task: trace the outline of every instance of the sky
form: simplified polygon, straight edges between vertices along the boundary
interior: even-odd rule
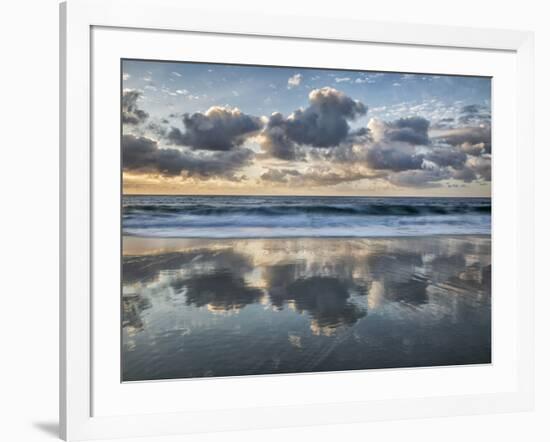
[[[491,196],[491,82],[489,78],[440,75],[322,69],[129,60],[123,60],[121,97],[123,192],[128,194],[343,195],[389,196]]]

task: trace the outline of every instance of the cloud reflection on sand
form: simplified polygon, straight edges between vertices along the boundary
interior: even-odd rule
[[[406,355],[406,341],[418,333],[424,344],[419,364],[433,359],[433,363],[464,363],[487,362],[490,357],[487,345],[490,341],[490,237],[452,237],[355,239],[329,238],[208,240],[204,239],[161,239],[125,237],[123,266],[124,344],[129,357],[126,366],[129,379],[179,377],[298,371],[317,369],[371,368],[375,366],[415,366],[414,359]],[[179,368],[143,369],[149,351],[157,365],[174,364],[173,356],[166,357],[161,354],[169,348],[196,358],[197,366],[189,367],[178,358]],[[455,346],[455,357],[428,354],[439,350],[445,342]],[[385,359],[379,352],[368,358],[369,353],[379,348],[385,342],[394,347]],[[481,350],[470,341],[469,326],[478,327]],[[201,346],[215,347],[223,343],[226,354],[208,354]],[[463,333],[469,337],[432,335],[446,330],[455,334]],[[245,365],[233,358],[248,359],[249,372],[242,372]],[[346,346],[360,355],[348,355],[342,348]],[[408,327],[416,327],[414,334],[407,333]],[[361,351],[365,351],[364,362],[360,360]],[[309,335],[301,326],[307,325]]]

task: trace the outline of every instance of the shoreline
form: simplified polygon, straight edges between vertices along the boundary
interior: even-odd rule
[[[465,240],[469,238],[474,239],[491,239],[493,234],[476,234],[441,234],[401,236],[330,236],[270,237],[225,237],[221,238],[211,237],[163,237],[143,236],[123,234],[121,238],[122,242],[122,248],[121,253],[122,257],[149,254],[172,253],[195,246],[204,247],[215,245],[221,246],[233,243],[258,242],[308,242],[327,242],[331,243],[338,242],[344,243],[352,241],[364,241],[368,243],[381,243],[393,241],[418,241],[426,239],[446,239]]]

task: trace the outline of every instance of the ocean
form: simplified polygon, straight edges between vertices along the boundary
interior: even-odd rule
[[[178,238],[265,238],[288,237],[378,237],[442,235],[491,234],[491,198],[357,197],[298,196],[123,196],[123,233],[130,236]]]

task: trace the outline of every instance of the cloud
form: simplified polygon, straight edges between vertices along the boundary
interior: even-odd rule
[[[368,124],[370,139],[360,145],[355,145],[347,162],[354,163],[365,161],[370,169],[387,172],[384,178],[391,184],[402,187],[437,187],[440,181],[455,179],[466,183],[481,179],[487,181],[491,180],[490,153],[490,129],[482,127],[471,127],[447,129],[431,140],[428,134],[430,122],[422,117],[410,117],[388,122],[377,119],[371,119]]]
[[[439,184],[437,182],[451,178],[452,172],[448,169],[433,168],[435,169],[424,169],[403,171],[388,175],[388,181],[396,186],[405,187],[414,187],[418,188],[435,187]]]
[[[265,181],[273,182],[278,183],[288,183],[289,178],[293,177],[300,176],[300,172],[294,169],[269,169],[261,175],[261,179]]]
[[[300,73],[297,73],[289,78],[287,82],[287,86],[289,90],[290,89],[296,87],[300,85],[303,77],[302,76]]]
[[[478,157],[470,157],[467,162],[466,165],[472,169],[476,174],[486,181],[491,181],[491,160],[490,156],[482,156]]]
[[[172,148],[160,148],[157,141],[150,138],[131,135],[127,134],[122,137],[123,170],[128,171],[159,174],[165,176],[177,176],[182,174],[186,176],[208,178],[217,176],[235,180],[234,171],[250,163],[253,155],[252,150],[241,148],[226,152],[197,152]]]
[[[467,159],[466,153],[461,150],[455,148],[443,147],[436,147],[431,149],[425,154],[424,158],[428,161],[432,162],[438,166],[445,167],[452,167],[456,169],[459,169],[463,167]]]
[[[423,156],[416,153],[407,146],[402,146],[399,149],[396,145],[386,146],[380,144],[376,144],[366,149],[366,161],[370,169],[398,171],[420,169],[423,163]]]
[[[294,141],[288,133],[287,128],[287,121],[283,115],[277,112],[276,111],[269,119],[262,133],[260,144],[263,150],[270,156],[284,160],[290,160],[303,159],[304,155],[297,147]]]
[[[261,180],[269,182],[294,186],[329,186],[336,185],[341,183],[357,181],[370,178],[376,178],[377,176],[369,171],[365,170],[339,170],[334,167],[311,167],[304,171],[299,171],[295,169],[285,168],[277,169],[271,168],[261,175]]]
[[[463,106],[461,110],[461,113],[466,114],[479,114],[482,108],[482,106],[477,104],[471,104],[469,105]]]
[[[355,147],[355,160],[364,160],[370,168],[376,170],[401,171],[422,169],[425,155],[417,152],[416,146],[422,146],[431,144],[428,135],[429,121],[420,117],[410,117],[388,122],[377,119],[371,119],[367,126],[369,131],[370,139],[359,149]]]
[[[148,113],[138,107],[137,103],[141,96],[142,95],[140,91],[132,89],[124,89],[122,97],[122,120],[123,124],[136,125],[142,123],[149,117]]]
[[[428,133],[430,123],[426,118],[416,117],[412,117],[402,118],[389,122],[382,121],[378,119],[370,119],[368,126],[372,133],[375,141],[398,142],[402,142],[414,145],[430,145],[430,140]]]
[[[403,187],[414,187],[418,188],[427,187],[436,187],[440,181],[453,179],[467,183],[480,179],[486,181],[491,181],[491,162],[490,155],[484,155],[476,157],[467,154],[461,149],[454,147],[445,146],[443,147],[434,147],[415,157],[422,159],[420,167],[406,167],[411,160],[406,157],[400,158],[401,163],[392,157],[393,163],[392,173],[387,175],[387,180],[392,184]],[[396,167],[395,163],[399,164],[403,166],[401,170]],[[419,166],[416,162],[412,166]]]
[[[455,180],[463,181],[468,183],[478,178],[477,177],[476,173],[472,168],[468,167],[464,167],[461,169],[453,171],[452,178],[457,179]]]
[[[453,127],[455,122],[455,118],[453,117],[447,117],[445,118],[441,118],[431,123],[431,127],[434,129],[438,129],[442,130],[449,129]]]
[[[434,137],[436,139],[454,146],[459,146],[468,153],[480,155],[482,153],[491,153],[491,126],[480,125],[482,126],[471,126],[455,128],[446,130]]]
[[[363,76],[362,77],[358,77],[355,79],[355,83],[360,84],[372,84],[376,83],[378,78],[382,77],[386,74],[378,73],[371,73],[367,74],[363,74]]]
[[[316,113],[312,111],[313,103],[321,108],[327,103],[319,104],[313,90],[308,108],[297,111],[287,118],[278,113],[272,115],[262,134],[262,148],[279,159],[316,161],[316,165],[298,173],[289,168],[270,169],[261,176],[262,180],[294,186],[313,186],[332,185],[369,178],[380,178],[396,186],[421,188],[441,186],[440,181],[453,180],[468,182],[476,180],[490,180],[490,155],[486,153],[487,143],[474,144],[464,140],[478,141],[482,139],[486,141],[490,130],[482,128],[455,128],[445,130],[440,138],[430,139],[429,134],[430,123],[428,119],[416,116],[387,121],[371,118],[367,127],[351,132],[347,120],[343,119],[346,126],[333,141],[335,146],[327,146],[330,135],[325,132],[322,143],[313,137],[321,134],[318,124],[323,119]],[[338,116],[354,117],[360,112],[338,109]],[[309,124],[309,112],[315,113],[314,124]],[[338,125],[328,125],[332,131]]]
[[[297,146],[306,146],[320,148],[337,146],[347,138],[350,132],[349,122],[366,113],[368,108],[360,102],[352,99],[336,89],[325,87],[326,88],[312,90],[309,95],[309,105],[305,108],[294,111],[288,118],[279,113],[272,114],[262,134],[261,147],[270,155],[277,158],[290,160],[298,158]]]
[[[486,149],[485,143],[481,142],[482,143],[473,144],[469,142],[465,142],[460,145],[460,147],[462,151],[470,155],[477,156],[481,155]]]
[[[263,126],[262,120],[258,117],[248,115],[235,108],[230,108],[215,106],[210,108],[204,113],[198,112],[191,114],[184,114],[183,117],[184,132],[177,128],[173,127],[167,136],[168,141],[173,145],[187,146],[194,149],[201,149],[215,151],[227,151],[243,144],[246,138],[258,132]]]
[[[258,180],[291,187],[330,186],[368,179],[377,179],[394,186],[423,188],[491,180],[491,140],[490,109],[485,105],[454,103],[451,111],[426,113],[420,105],[400,104],[403,109],[394,114],[384,113],[388,121],[372,117],[366,127],[352,127],[351,123],[367,113],[367,106],[333,87],[323,87],[310,91],[307,105],[287,115],[277,112],[268,117],[249,115],[236,108],[214,106],[203,112],[170,114],[171,120],[149,119],[149,115],[138,107],[141,91],[126,89],[123,95],[123,122],[137,127],[127,128],[134,135],[125,135],[123,141],[124,170],[170,176],[237,179],[237,171],[255,161],[265,170]],[[260,144],[261,152],[255,152],[242,146],[249,139]],[[300,73],[289,78],[289,86],[298,86],[303,79]],[[183,99],[190,94],[187,90],[177,89],[174,93]],[[167,149],[154,138],[173,146]],[[283,168],[281,162],[269,158],[291,162]],[[395,118],[402,115],[412,115],[404,118]],[[181,120],[181,127],[173,124]],[[348,81],[346,77],[335,80]]]
[[[462,124],[473,125],[490,124],[491,118],[490,109],[486,106],[478,104],[472,104],[461,107],[460,114],[458,118],[458,122]]]
[[[312,169],[300,176],[299,184],[310,186],[329,186],[371,178],[374,176],[370,173],[366,172],[348,170],[342,171],[334,171],[329,168],[322,169]]]

